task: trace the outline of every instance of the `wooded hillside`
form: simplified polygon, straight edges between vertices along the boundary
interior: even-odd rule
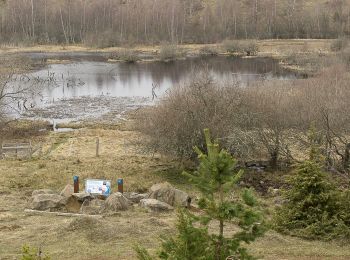
[[[186,43],[209,43],[218,42],[228,38],[333,38],[350,34],[350,1],[343,0],[201,0],[2,0],[0,15],[0,42],[5,44],[60,43],[83,43],[90,46],[105,47],[128,43],[143,43],[150,44],[163,42]]]

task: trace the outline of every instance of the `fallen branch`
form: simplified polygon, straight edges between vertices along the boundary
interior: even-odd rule
[[[85,214],[69,213],[57,212],[41,211],[37,210],[25,209],[24,212],[27,213],[37,215],[53,215],[57,216],[72,217],[86,217],[99,218],[103,218],[103,216],[101,215],[91,215]]]

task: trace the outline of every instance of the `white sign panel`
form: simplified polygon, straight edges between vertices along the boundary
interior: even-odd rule
[[[85,185],[85,191],[88,193],[94,194],[101,195],[109,196],[111,191],[111,181],[105,180],[99,180],[89,179],[91,180],[86,180]]]

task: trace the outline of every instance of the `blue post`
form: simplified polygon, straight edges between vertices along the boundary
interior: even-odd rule
[[[123,193],[123,180],[124,179],[120,178],[117,180],[118,188],[118,192]]]
[[[79,176],[75,176],[73,177],[74,187],[74,193],[79,193]]]

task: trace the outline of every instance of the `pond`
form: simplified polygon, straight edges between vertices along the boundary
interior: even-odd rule
[[[27,76],[41,82],[41,88],[40,95],[35,96],[22,115],[26,117],[33,117],[76,120],[89,117],[99,117],[114,110],[116,115],[131,109],[148,104],[160,97],[174,85],[183,84],[189,80],[192,74],[202,71],[208,71],[215,81],[221,81],[230,82],[234,81],[244,85],[248,84],[262,78],[267,79],[292,79],[297,76],[281,69],[278,61],[268,58],[252,58],[222,57],[218,56],[212,57],[190,58],[167,63],[157,62],[123,63],[125,62],[110,63],[93,59],[89,56],[83,56],[78,60],[72,60],[67,63],[53,64]]]

